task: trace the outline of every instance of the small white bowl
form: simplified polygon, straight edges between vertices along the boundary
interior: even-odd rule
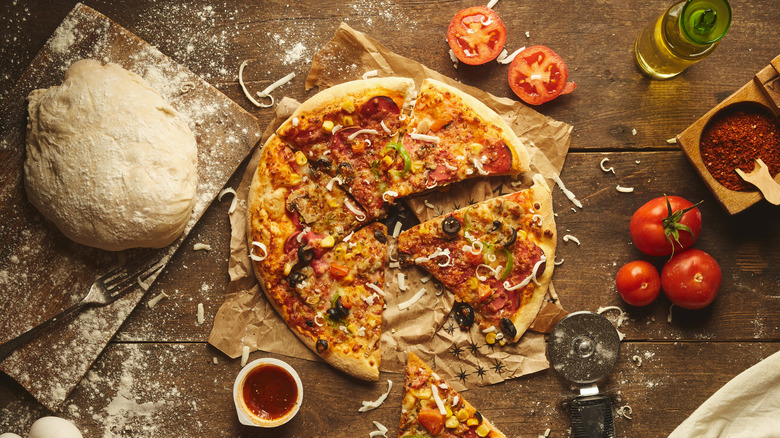
[[[271,428],[281,426],[291,420],[298,412],[302,403],[303,395],[303,387],[299,376],[295,370],[287,363],[277,359],[271,358],[261,358],[248,363],[239,373],[235,380],[233,388],[233,398],[239,420],[244,425],[267,428]],[[243,394],[243,389],[244,383],[248,374],[255,369],[265,365],[275,365],[283,369],[292,377],[296,384],[298,396],[294,406],[282,417],[272,420],[264,419],[257,416],[249,409],[244,401]]]

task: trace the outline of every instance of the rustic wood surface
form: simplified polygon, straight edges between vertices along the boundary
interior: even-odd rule
[[[582,245],[560,241],[554,285],[568,310],[591,310],[614,304],[628,310],[620,361],[600,387],[614,396],[615,406],[631,405],[633,419],[615,418],[618,437],[665,437],[718,388],[740,372],[780,349],[780,267],[780,228],[776,208],[763,201],[732,217],[721,207],[677,147],[666,142],[751,79],[778,54],[780,9],[774,0],[732,2],[733,23],[726,37],[711,56],[670,81],[651,81],[638,73],[632,62],[632,42],[640,27],[663,11],[669,1],[499,1],[496,8],[510,31],[507,48],[544,43],[565,58],[577,91],[536,109],[574,126],[571,149],[561,176],[585,207],[573,212],[571,203],[555,188],[554,197],[559,233],[577,235]],[[212,204],[143,300],[57,415],[73,420],[87,437],[253,436],[296,437],[367,436],[377,420],[396,433],[400,409],[402,375],[383,373],[378,383],[357,382],[322,363],[285,358],[297,369],[304,383],[305,403],[298,416],[282,428],[267,431],[240,426],[231,403],[232,382],[241,366],[206,343],[213,317],[222,302],[226,286],[229,243],[228,202]],[[302,89],[311,57],[342,22],[383,42],[389,48],[445,74],[500,96],[511,96],[503,65],[453,68],[443,36],[454,12],[475,3],[371,0],[300,2],[182,2],[158,0],[134,0],[115,4],[102,1],[86,2],[205,79],[258,118],[262,127],[272,119],[272,110],[255,109],[244,97],[235,79],[242,59],[255,59],[258,66],[244,72],[251,88],[260,89],[293,70],[297,77],[277,92],[302,100],[314,92]],[[642,257],[627,235],[630,214],[645,201],[665,193],[700,201],[705,225],[696,247],[713,254],[723,268],[724,280],[718,299],[708,308],[697,312],[676,310],[668,323],[669,303],[664,297],[644,309],[628,309],[614,291],[614,277],[621,264]],[[570,437],[567,403],[576,390],[549,370],[499,384],[470,390],[464,395],[510,437],[536,437],[550,427],[550,437]],[[4,98],[75,2],[19,0],[0,4],[0,98]],[[0,376],[0,431],[24,435],[36,418],[50,414],[9,377]],[[397,386],[378,410],[358,414],[361,400],[375,400],[385,389],[388,378]],[[617,175],[602,173],[598,162],[607,156]],[[163,291],[171,297],[148,309],[148,299]],[[206,323],[196,324],[196,304],[205,305]],[[197,241],[211,244],[212,251],[191,251]],[[636,187],[633,194],[616,192],[617,185]],[[243,168],[227,184],[236,187]],[[630,359],[636,355],[643,358],[641,366]],[[649,259],[660,267],[664,259]],[[257,351],[250,358],[268,355]]]

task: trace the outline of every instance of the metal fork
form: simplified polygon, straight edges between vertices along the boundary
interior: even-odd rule
[[[146,251],[127,264],[117,267],[95,280],[86,296],[81,300],[39,325],[0,346],[0,362],[43,330],[54,322],[64,320],[86,306],[100,307],[112,303],[133,290],[135,286],[143,283],[159,271],[164,266],[163,259],[163,252],[157,251]]]

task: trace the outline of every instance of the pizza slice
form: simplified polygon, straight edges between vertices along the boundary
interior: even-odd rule
[[[278,135],[295,150],[302,151],[315,167],[327,173],[348,191],[366,211],[370,219],[383,217],[386,205],[391,204],[398,195],[391,190],[392,183],[408,174],[411,163],[401,146],[400,137],[405,130],[407,117],[402,110],[409,105],[414,93],[414,82],[409,78],[374,78],[340,84],[322,91],[302,104],[288,120],[283,123],[277,131]]]
[[[425,222],[401,233],[398,238],[398,251],[408,263],[414,263],[428,271],[455,294],[454,316],[461,327],[467,328],[476,322],[483,332],[495,340],[517,341],[530,325],[540,309],[553,271],[556,240],[556,231],[552,208],[550,189],[540,174],[534,177],[535,184],[529,189],[484,201]]]
[[[365,380],[377,380],[381,358],[380,342],[384,301],[383,287],[386,263],[386,228],[380,223],[373,223],[353,233],[320,257],[305,263],[299,263],[284,280],[265,292],[271,303],[288,326],[307,346],[334,367],[350,375]]]
[[[410,352],[408,357],[399,430],[399,438],[450,437],[477,438],[475,437],[504,438],[504,434],[497,429],[468,402],[453,389],[430,368],[414,353]]]
[[[257,277],[268,288],[279,282],[288,275],[296,263],[309,261],[321,255],[363,224],[367,214],[337,185],[329,183],[330,177],[312,167],[303,152],[294,152],[276,136],[271,136],[264,146],[250,188],[247,201],[247,238]]]
[[[456,88],[432,79],[426,79],[421,86],[402,144],[411,161],[410,171],[406,177],[395,182],[392,188],[402,196],[427,190],[466,179],[491,175],[514,175],[529,170],[529,157],[524,145],[501,117],[479,100]]]

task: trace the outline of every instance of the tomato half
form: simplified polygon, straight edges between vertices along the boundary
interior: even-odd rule
[[[566,65],[560,56],[546,46],[531,46],[518,53],[510,65],[509,72],[509,84],[514,93],[525,102],[532,105],[537,105],[551,100],[562,94],[570,93],[576,88],[576,84],[572,82],[566,82],[568,78],[568,71]]]
[[[664,196],[653,199],[640,207],[632,216],[630,223],[630,233],[632,240],[639,250],[649,255],[656,256],[665,256],[675,253],[692,246],[700,234],[702,223],[701,213],[695,205],[681,197],[673,196]]]
[[[722,272],[716,260],[706,252],[696,249],[688,249],[672,257],[662,268],[661,281],[664,292],[671,302],[686,309],[700,309],[712,303],[717,295],[722,279]]]
[[[616,278],[616,287],[622,299],[628,304],[634,306],[644,306],[650,304],[658,297],[661,287],[661,280],[657,270],[653,265],[646,261],[639,260],[627,263],[619,271]]]
[[[447,33],[447,40],[456,57],[463,63],[471,65],[479,65],[484,64],[496,58],[503,50],[506,40],[506,29],[502,21],[496,12],[485,6],[475,6],[458,11],[450,23]]]

